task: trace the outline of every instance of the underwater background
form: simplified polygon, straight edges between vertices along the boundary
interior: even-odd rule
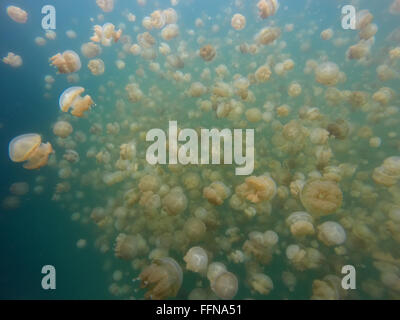
[[[132,281],[141,273],[114,256],[112,240],[107,253],[100,253],[95,243],[100,233],[97,225],[88,219],[77,222],[71,220],[71,202],[76,202],[76,208],[104,206],[107,198],[120,192],[118,183],[109,188],[90,189],[82,186],[83,196],[53,201],[55,186],[60,180],[53,165],[45,166],[37,170],[25,170],[20,163],[13,163],[9,157],[9,142],[16,136],[30,132],[40,134],[44,142],[51,141],[58,160],[62,159],[63,147],[58,147],[52,126],[60,118],[59,96],[68,87],[81,85],[96,103],[84,118],[71,120],[74,129],[85,133],[89,138],[76,148],[82,161],[91,145],[89,117],[123,123],[124,116],[112,116],[118,112],[114,103],[119,99],[126,99],[126,108],[132,108],[137,115],[146,115],[166,131],[168,120],[177,120],[180,127],[187,128],[220,126],[234,128],[227,120],[216,118],[212,110],[201,118],[191,118],[181,110],[198,110],[196,99],[181,95],[191,85],[171,84],[173,80],[148,70],[149,61],[128,53],[122,54],[126,67],[120,70],[114,63],[123,47],[120,41],[102,49],[101,58],[106,66],[104,74],[97,77],[92,75],[87,67],[89,59],[81,55],[81,45],[90,41],[95,24],[113,23],[118,28],[123,23],[123,36],[130,35],[135,43],[136,35],[146,31],[141,22],[155,10],[171,8],[170,0],[147,0],[144,6],[138,4],[136,0],[115,0],[113,12],[103,12],[94,0],[38,0],[32,1],[0,0],[0,54],[2,59],[10,51],[23,57],[23,65],[15,69],[4,63],[0,64],[1,101],[0,106],[0,200],[10,197],[10,186],[16,182],[28,182],[30,191],[20,197],[17,208],[0,207],[0,299],[101,299],[142,298],[144,291],[138,290],[124,294],[113,294],[110,286],[113,282],[113,270],[123,270],[123,283],[138,289],[138,283]],[[261,65],[269,54],[275,54],[277,49],[261,48],[259,55],[241,54],[234,48],[245,41],[252,42],[255,34],[272,22],[283,29],[286,24],[294,24],[293,31],[282,33],[278,41],[286,41],[281,52],[287,53],[297,66],[285,77],[272,76],[274,90],[256,91],[257,103],[249,102],[248,106],[260,108],[280,87],[285,89],[294,79],[307,91],[315,77],[304,74],[303,69],[309,59],[317,59],[324,53],[346,73],[347,81],[338,85],[341,90],[366,90],[371,95],[381,87],[391,87],[398,95],[391,105],[399,107],[398,89],[400,84],[398,75],[383,83],[377,79],[376,70],[380,54],[386,54],[388,48],[400,45],[388,42],[387,38],[399,25],[399,16],[387,13],[393,0],[372,1],[329,0],[281,0],[275,16],[262,20],[257,15],[257,1],[199,0],[180,0],[174,8],[178,14],[179,38],[169,42],[161,39],[159,30],[150,31],[158,43],[168,42],[175,51],[180,40],[186,40],[189,56],[182,71],[191,73],[195,82],[204,67],[214,70],[219,64],[225,64],[232,75],[236,73],[248,75],[247,65],[252,62]],[[283,246],[265,270],[274,283],[274,289],[267,295],[256,293],[244,284],[248,275],[241,265],[230,263],[228,268],[239,280],[239,289],[234,299],[309,299],[312,294],[311,281],[326,274],[303,269],[293,292],[288,290],[282,281],[281,272],[288,269]],[[371,51],[374,61],[363,65],[347,60],[346,51],[357,37],[357,30],[342,30],[341,25],[341,7],[352,3],[357,9],[367,9],[374,15],[374,22],[379,27]],[[398,137],[384,144],[387,133],[383,124],[378,122],[374,134],[382,137],[382,154],[353,140],[355,154],[341,157],[340,161],[354,163],[371,172],[387,157],[399,155]],[[131,75],[144,66],[145,78],[139,86],[146,94],[155,85],[162,93],[155,104],[162,104],[163,113],[137,103],[129,105],[125,90]],[[82,64],[78,83],[70,83],[64,74],[56,74],[57,69],[50,65],[49,58],[66,50],[74,50],[79,54]],[[41,8],[49,3],[56,8],[56,40],[47,40],[45,46],[37,46],[35,37],[46,35],[41,26]],[[185,271],[182,285],[176,298],[186,299],[195,286],[208,287],[207,279],[199,278],[197,274]],[[195,54],[201,45],[196,43],[197,32],[217,47],[217,58],[208,64]],[[56,268],[57,290],[43,290],[41,268],[48,264]],[[379,272],[372,266],[373,258],[366,253],[356,276],[362,278],[379,278]],[[7,16],[6,9],[10,4],[22,8],[30,15],[26,23],[16,23]],[[348,38],[344,45],[335,48],[330,41],[321,40],[319,33],[326,28],[333,28],[336,37]],[[238,12],[247,17],[246,29],[239,32],[231,28],[231,16]],[[349,298],[363,299],[400,297],[400,292],[372,297],[362,289]],[[305,104],[301,97],[289,101],[285,96],[278,104],[288,103],[294,114]],[[365,125],[365,119],[361,113],[343,115],[351,124],[357,126]],[[400,251],[386,238],[380,244],[398,258]],[[43,192],[35,194],[33,189],[37,175],[44,176]],[[45,75],[52,75],[56,80],[49,90],[45,88]],[[232,210],[226,201],[218,210],[226,214]],[[137,21],[129,22],[125,16],[127,11],[134,13]],[[242,183],[245,177],[235,177],[236,184],[230,185],[233,194],[236,185]],[[260,139],[263,128],[257,131],[257,123],[249,126],[256,129],[255,140]],[[175,252],[175,257],[184,268],[183,254]],[[88,240],[84,248],[76,247],[79,239]],[[66,30],[75,30],[76,38],[71,39],[66,34]],[[341,116],[334,111],[326,111],[333,120]],[[81,170],[90,169],[95,163],[92,158]],[[221,261],[224,253],[215,249],[216,260]],[[203,19],[204,27],[200,28],[195,24],[198,17]],[[156,59],[164,69],[164,58],[159,54]],[[348,193],[343,191],[344,203],[350,204]],[[233,173],[234,165],[220,170]],[[259,176],[265,171],[257,168],[253,175]],[[399,134],[399,126],[393,125],[391,130]],[[392,68],[400,73],[398,61]],[[330,109],[319,100],[318,107]],[[283,236],[282,240],[287,246],[291,242]],[[137,156],[145,160],[143,149]],[[263,137],[269,143],[272,133]],[[102,22],[97,21],[100,14],[104,15]],[[400,115],[396,112],[392,118],[399,119]],[[218,30],[211,30],[214,24],[219,26]],[[194,30],[195,35],[188,34],[188,30]],[[227,39],[232,37],[232,43],[227,43]],[[98,90],[102,85],[105,91]]]

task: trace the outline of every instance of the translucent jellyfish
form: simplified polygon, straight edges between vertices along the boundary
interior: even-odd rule
[[[339,75],[340,71],[338,66],[335,63],[331,62],[324,62],[326,63],[322,63],[316,68],[315,73],[316,80],[317,82],[325,85],[330,86],[336,85],[339,81]]]
[[[139,87],[139,85],[135,83],[131,83],[131,84],[126,85],[125,90],[127,91],[129,100],[134,103],[136,103],[143,99],[143,93]]]
[[[2,208],[6,210],[11,210],[16,209],[20,206],[21,202],[19,197],[15,196],[8,196],[4,198],[2,202]]]
[[[88,95],[81,97],[81,94],[86,90],[82,87],[71,87],[63,91],[59,99],[59,106],[62,112],[68,112],[71,107],[72,109],[71,114],[77,117],[83,117],[85,111],[89,110],[94,103],[91,97]]]
[[[77,35],[75,31],[71,30],[67,30],[66,32],[66,36],[70,39],[74,39],[77,38]]]
[[[22,58],[18,55],[15,54],[11,52],[9,52],[7,56],[2,59],[2,61],[6,64],[10,65],[12,67],[16,68],[22,66],[23,62]]]
[[[105,68],[103,60],[99,59],[93,59],[89,61],[88,66],[88,67],[92,74],[96,76],[104,74]]]
[[[59,73],[66,74],[75,72],[81,69],[81,62],[78,54],[75,52],[71,50],[67,50],[62,53],[63,54],[59,53],[50,58],[51,64],[57,68]]]
[[[163,14],[165,18],[166,24],[175,24],[177,22],[178,18],[177,12],[172,8],[167,8],[169,9],[163,10]]]
[[[231,22],[231,26],[236,30],[241,30],[245,28],[246,24],[246,18],[241,14],[235,14],[232,18]]]
[[[205,224],[201,219],[194,217],[188,219],[185,223],[183,228],[185,233],[186,233],[187,237],[191,242],[195,242],[200,240],[205,236],[207,229]]]
[[[244,198],[254,203],[257,203],[263,201],[269,201],[275,196],[277,187],[273,179],[267,176],[263,176],[255,177],[257,176],[252,176],[245,179],[245,183],[242,184],[236,187],[236,194],[240,197]]]
[[[179,27],[175,24],[170,24],[168,25],[162,29],[161,34],[162,38],[167,41],[171,40],[176,37],[179,36]]]
[[[208,264],[208,256],[206,252],[203,248],[199,247],[192,247],[186,254],[183,259],[186,263],[186,269],[197,273],[204,274],[207,272]]]
[[[7,9],[7,13],[10,18],[14,21],[18,23],[26,23],[28,19],[28,13],[22,9],[18,7],[14,6],[8,6]]]
[[[257,81],[257,82],[262,83],[267,82],[270,78],[272,73],[269,67],[270,66],[264,65],[258,68],[255,73],[255,77]]]
[[[301,85],[297,82],[292,82],[289,86],[288,91],[288,95],[291,97],[296,97],[300,95],[302,91],[302,89]]]
[[[286,219],[286,223],[290,228],[291,234],[296,237],[299,236],[299,237],[307,235],[313,235],[315,232],[313,224],[313,219],[311,215],[306,212],[302,211],[298,211],[290,214],[288,218]]]
[[[216,50],[215,49],[212,45],[209,44],[204,46],[200,49],[199,54],[202,59],[206,61],[211,61],[215,58],[216,54]]]
[[[95,43],[91,42],[87,42],[87,43],[82,44],[81,49],[81,53],[86,57],[90,59],[95,57],[101,54],[102,50],[100,46]]]
[[[159,259],[155,259],[151,265],[147,267],[140,273],[139,278],[141,281],[141,288],[147,288],[148,290],[145,295],[146,299],[160,300],[176,296],[181,286],[183,278],[182,270],[178,263],[173,259],[169,257]]]
[[[45,35],[45,37],[49,40],[55,40],[57,36],[56,32],[52,30],[46,30]]]
[[[96,0],[96,4],[105,12],[109,12],[113,11],[114,7],[114,0]]]
[[[330,180],[316,179],[314,180],[309,180],[304,186],[300,194],[300,198],[303,205],[307,210],[308,212],[317,217],[327,215],[332,213],[336,211],[341,206],[343,197],[342,192],[337,183]]]
[[[337,119],[335,122],[329,123],[327,127],[327,132],[328,130],[329,134],[336,138],[336,139],[343,140],[348,136],[350,130],[349,127],[348,123],[344,120],[342,119]]]
[[[375,36],[378,30],[378,28],[376,24],[371,23],[364,27],[359,31],[359,35],[360,39],[364,40],[368,40]]]
[[[211,288],[214,293],[220,298],[223,299],[228,299],[226,300],[232,299],[236,296],[238,289],[238,280],[236,276],[232,273],[230,272],[224,272],[218,276],[212,283],[211,281]]]
[[[42,37],[36,37],[34,40],[36,45],[41,46],[47,45],[46,44],[46,39],[45,39]]]
[[[327,275],[321,280],[314,280],[312,286],[312,295],[311,300],[338,300],[343,299],[346,295],[346,290],[343,289],[341,283],[342,283],[342,279],[334,275]]]
[[[26,134],[15,137],[11,140],[9,144],[9,155],[10,159],[14,162],[22,162],[27,160],[37,150],[41,143],[41,136],[37,134]]]
[[[347,58],[349,59],[353,59],[357,60],[361,59],[365,57],[369,54],[370,50],[370,46],[366,44],[367,43],[361,41],[361,42],[358,43],[349,47],[346,53]]]
[[[170,190],[170,191],[162,200],[163,209],[170,215],[172,216],[177,215],[185,211],[187,207],[188,202],[187,198],[180,187],[176,187]]]
[[[262,119],[262,115],[261,111],[257,108],[251,108],[247,110],[245,114],[246,118],[249,122],[254,123],[259,121]]]
[[[334,33],[332,29],[328,28],[330,29],[326,29],[322,31],[320,37],[321,35],[321,39],[326,40],[330,40],[333,36]]]
[[[259,10],[259,16],[263,19],[265,19],[269,17],[270,16],[274,15],[279,8],[279,4],[278,0],[260,0],[257,5],[257,6]]]
[[[317,227],[318,231],[318,239],[328,246],[333,246],[340,245],[344,243],[346,239],[346,234],[344,229],[339,223],[332,221],[326,221]]]
[[[361,29],[372,23],[372,22],[374,18],[372,14],[367,10],[362,10],[357,12],[356,21],[356,29]]]
[[[71,163],[75,163],[79,162],[80,158],[78,153],[75,150],[69,149],[68,148],[62,158]]]
[[[112,42],[113,39],[115,41],[113,42],[118,42],[122,35],[122,29],[116,30],[114,25],[111,23],[105,23],[103,26],[97,25],[94,26],[94,35],[89,39],[94,42],[99,42],[104,46],[110,46]]]
[[[24,182],[16,182],[11,185],[9,189],[12,194],[18,196],[22,196],[28,193],[29,191],[29,187],[28,183]]]
[[[396,15],[400,15],[400,0],[393,0],[393,2],[390,7],[389,10],[390,14]]]
[[[252,289],[258,293],[264,295],[268,295],[273,289],[274,288],[272,280],[270,277],[264,274],[260,273],[252,273],[249,278],[249,283]]]
[[[267,45],[272,43],[277,39],[278,39],[281,34],[281,31],[279,27],[266,27],[261,30],[255,37],[256,43],[260,44],[261,45]]]
[[[207,88],[200,82],[195,82],[193,83],[192,83],[190,88],[189,91],[189,95],[192,97],[199,97],[206,93],[207,92]]]
[[[73,128],[71,124],[69,122],[65,121],[59,121],[57,122],[56,122],[53,128],[53,133],[57,136],[62,138],[66,138],[67,137],[73,132]]]
[[[160,29],[164,27],[166,23],[166,18],[164,14],[161,10],[156,10],[150,15],[152,27],[155,28]]]
[[[208,201],[209,202],[215,205],[221,205],[225,199],[227,199],[230,195],[230,190],[223,182],[217,181],[212,183],[211,184],[211,185],[203,189],[203,197],[207,199]]]
[[[134,235],[127,235],[121,232],[117,237],[114,251],[116,256],[117,257],[124,260],[131,260],[137,256],[144,253],[148,251],[148,248],[145,240],[140,234]]]

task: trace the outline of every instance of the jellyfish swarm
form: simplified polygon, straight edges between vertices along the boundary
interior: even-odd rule
[[[146,299],[160,300],[176,296],[181,286],[183,278],[182,269],[175,260],[169,257],[166,257],[161,259],[157,259],[149,266],[144,269],[139,276],[141,283],[141,288],[147,288],[148,290],[145,295]]]
[[[38,169],[46,165],[48,161],[49,154],[53,152],[52,147],[50,143],[42,143],[41,135],[35,134],[25,134],[13,138],[9,144],[9,155],[10,159],[14,162],[22,162],[26,161],[23,166],[26,169],[32,170],[33,169]]]
[[[18,23],[26,23],[28,18],[28,16],[27,12],[20,8],[15,6],[8,6],[7,9],[7,13],[10,18],[14,21]]]
[[[78,54],[75,52],[71,50],[67,50],[62,53],[63,54],[59,53],[55,55],[50,58],[51,64],[52,65],[56,67],[57,67],[59,73],[66,74],[75,72],[80,70],[81,66],[81,62]]]
[[[82,117],[85,111],[89,110],[94,103],[91,97],[88,95],[81,97],[81,94],[86,90],[82,87],[71,87],[63,91],[60,97],[59,102],[59,106],[62,112],[68,112],[71,107],[72,109],[71,114],[77,117]]]

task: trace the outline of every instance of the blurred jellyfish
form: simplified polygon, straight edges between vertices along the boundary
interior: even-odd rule
[[[252,176],[245,179],[245,183],[242,184],[236,187],[236,194],[240,197],[247,199],[251,202],[256,203],[263,201],[269,201],[275,196],[276,192],[276,185],[273,179],[267,176],[263,176],[255,177],[257,176]]]
[[[81,66],[81,62],[78,54],[75,52],[71,50],[67,50],[62,53],[63,54],[59,53],[55,55],[50,58],[51,64],[57,68],[59,73],[67,74],[68,73],[72,73],[77,71],[80,70]]]
[[[14,6],[8,6],[7,9],[7,13],[10,18],[14,21],[18,23],[26,23],[28,18],[28,13],[22,9],[18,7]]]
[[[93,59],[89,61],[88,66],[88,67],[92,74],[97,76],[103,74],[105,70],[105,68],[103,60],[99,59]]]
[[[327,221],[318,226],[318,239],[328,246],[333,246],[340,245],[344,243],[346,239],[346,235],[345,231],[342,226],[338,223],[333,221]]]
[[[100,46],[92,42],[90,42],[82,44],[81,48],[81,52],[85,57],[89,58],[93,58],[101,54],[102,50]]]
[[[233,273],[225,271],[226,272],[223,272],[217,277],[215,279],[211,284],[211,288],[216,295],[222,299],[226,299],[228,300],[232,299],[236,296],[238,289],[238,279]]]
[[[114,0],[96,0],[96,4],[105,12],[109,12],[113,11],[114,7]]]
[[[71,163],[75,163],[79,162],[80,158],[78,153],[75,150],[67,149],[64,155],[63,154],[63,159],[64,159]]]
[[[280,28],[276,27],[266,27],[268,28],[263,28],[255,37],[256,42],[261,45],[267,45],[272,43],[277,39],[278,39],[281,34],[281,32]]]
[[[211,61],[215,58],[216,54],[216,50],[215,49],[212,45],[208,44],[208,45],[203,46],[200,50],[199,54],[201,58],[206,61]]]
[[[7,56],[2,59],[2,61],[6,64],[10,65],[12,67],[16,68],[22,66],[23,63],[22,58],[18,55],[13,54],[15,53],[9,52]]]
[[[330,29],[326,29],[322,31],[320,35],[321,37],[321,39],[326,40],[330,40],[333,36],[334,33],[332,29],[328,28]]]
[[[16,196],[8,196],[4,198],[2,202],[2,208],[6,210],[12,210],[16,209],[20,206],[21,202],[19,198]]]
[[[55,40],[57,36],[56,32],[52,30],[46,30],[45,35],[45,37],[49,40]]]
[[[159,259],[155,259],[151,265],[147,267],[140,273],[139,278],[141,281],[141,288],[147,288],[148,290],[145,295],[145,298],[149,299],[158,300],[176,296],[181,286],[183,278],[182,270],[178,263],[173,259],[169,257]]]
[[[47,45],[46,44],[46,39],[45,39],[42,37],[36,37],[34,40],[36,45],[41,46]]]
[[[75,31],[71,30],[67,30],[66,32],[66,36],[70,39],[74,39],[77,38],[77,35]]]
[[[393,0],[393,2],[390,7],[389,10],[390,14],[396,15],[400,15],[400,0]]]
[[[206,252],[203,248],[199,247],[192,247],[186,254],[183,259],[186,263],[186,269],[195,272],[202,274],[204,274],[207,272],[208,264],[208,256]]]
[[[68,112],[71,107],[72,109],[71,114],[77,117],[83,117],[85,111],[89,110],[94,103],[91,97],[88,95],[81,97],[81,94],[86,90],[82,87],[71,87],[65,90],[60,96],[59,101],[59,106],[62,112]]]
[[[177,25],[175,24],[170,24],[168,25],[162,29],[161,34],[162,38],[167,41],[168,41],[179,36],[179,29]]]
[[[65,138],[69,136],[73,131],[72,125],[69,122],[65,121],[60,121],[56,122],[53,128],[53,133],[57,136],[63,138]]]
[[[265,19],[269,17],[270,16],[274,15],[279,8],[279,4],[278,0],[260,0],[257,5],[257,6],[259,10],[259,16],[263,19]]]
[[[28,183],[24,182],[16,182],[11,185],[9,189],[12,194],[18,196],[22,196],[28,193],[29,191],[29,187]]]
[[[241,30],[245,28],[246,24],[246,19],[243,15],[239,14],[235,14],[232,18],[231,22],[231,26],[236,30]]]

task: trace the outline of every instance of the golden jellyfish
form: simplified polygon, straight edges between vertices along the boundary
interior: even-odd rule
[[[15,54],[11,52],[9,52],[7,56],[2,59],[2,61],[6,64],[10,65],[12,67],[16,68],[22,66],[23,62],[22,58],[18,55]]]
[[[313,235],[315,232],[313,224],[313,220],[312,216],[308,213],[303,211],[298,211],[290,214],[286,220],[286,224],[289,226],[291,234],[296,237],[299,237],[309,235]]]
[[[161,34],[162,38],[167,41],[168,41],[179,36],[179,29],[177,25],[175,24],[169,24],[162,29]]]
[[[208,264],[208,257],[207,253],[203,248],[199,247],[192,247],[186,254],[183,259],[186,263],[186,269],[197,273],[204,274],[207,272]]]
[[[47,45],[46,44],[46,39],[45,39],[42,37],[36,37],[34,40],[36,45],[41,46]]]
[[[330,29],[326,29],[322,31],[320,35],[321,37],[321,39],[326,40],[330,40],[333,36],[334,33],[332,29],[328,28]]]
[[[75,72],[80,70],[81,66],[81,62],[78,54],[75,52],[71,50],[67,50],[62,53],[63,54],[59,53],[55,55],[50,58],[51,64],[57,68],[59,73],[66,74]]]
[[[249,122],[254,123],[259,121],[262,119],[262,115],[261,111],[257,108],[249,108],[245,113],[246,118]]]
[[[241,30],[245,28],[246,24],[246,18],[241,14],[235,14],[232,18],[231,22],[231,26],[236,30]]]
[[[21,162],[25,161],[37,150],[40,145],[42,140],[40,134],[24,134],[13,138],[9,144],[9,155],[10,159],[14,162]]]
[[[264,274],[260,273],[252,273],[249,278],[249,283],[252,289],[258,293],[264,295],[268,295],[273,289],[274,288],[272,280],[270,277]]]
[[[7,13],[10,18],[14,21],[18,23],[26,23],[28,19],[28,13],[22,9],[18,7],[14,6],[8,6],[7,9]]]
[[[52,30],[46,30],[45,35],[45,37],[49,40],[55,40],[57,36],[56,32]]]
[[[29,170],[38,169],[46,165],[47,165],[48,161],[49,155],[54,152],[50,143],[41,143],[40,145],[34,152],[27,160],[23,165],[24,168]]]
[[[376,24],[371,23],[364,27],[359,31],[359,35],[360,39],[364,40],[368,40],[375,36],[378,30],[378,28]]]
[[[148,251],[148,248],[145,240],[140,234],[134,235],[128,235],[120,232],[116,239],[116,243],[114,251],[116,256],[117,257],[124,260],[131,260],[137,256]]]
[[[400,15],[400,0],[393,0],[393,2],[390,7],[389,9],[389,13],[393,15]]]
[[[300,95],[302,91],[302,89],[301,85],[297,82],[292,82],[289,86],[288,91],[288,95],[291,97],[296,97]]]
[[[259,12],[259,16],[263,19],[265,19],[275,14],[276,12],[279,8],[279,4],[278,0],[260,0],[257,5]]]
[[[119,42],[118,41],[122,35],[122,29],[116,30],[115,31],[115,26],[111,23],[105,23],[103,26],[97,25],[94,26],[94,35],[89,39],[94,42],[99,42],[104,46],[110,46],[113,39],[115,43],[116,42]]]
[[[155,28],[160,29],[164,27],[166,23],[166,18],[164,14],[161,10],[156,10],[150,15],[152,27]]]
[[[343,140],[348,136],[350,130],[349,125],[346,120],[340,119],[338,119],[334,122],[328,123],[327,130],[331,136],[335,137],[336,139]]]
[[[307,210],[311,214],[316,217],[323,216],[333,213],[338,209],[339,209],[342,203],[343,195],[341,190],[336,182],[330,180],[318,179],[308,180],[304,186],[300,194],[300,198],[303,205]]]
[[[211,184],[211,185],[203,189],[203,197],[207,199],[208,201],[209,202],[215,205],[221,205],[225,199],[227,199],[230,195],[230,190],[223,182],[217,181],[212,183]]]
[[[96,0],[96,4],[105,12],[109,12],[113,11],[114,7],[114,0]]]
[[[53,133],[57,136],[63,138],[65,138],[69,136],[73,131],[72,125],[69,122],[65,121],[60,121],[56,122],[53,128]]]
[[[243,198],[247,199],[251,202],[256,203],[263,201],[269,201],[275,196],[277,188],[275,183],[273,179],[267,176],[263,176],[255,177],[257,176],[252,176],[245,179],[245,183],[242,184],[236,187],[236,194]]]
[[[196,218],[189,218],[185,223],[183,229],[187,236],[187,238],[194,242],[198,241],[202,239],[206,233],[207,228],[206,227],[205,223],[200,219],[195,217]]]
[[[264,65],[258,68],[255,73],[255,79],[256,79],[258,83],[262,83],[267,82],[270,78],[272,73],[269,67],[270,66]]]
[[[326,221],[317,227],[318,231],[318,239],[326,245],[329,246],[335,246],[340,245],[344,243],[346,239],[346,234],[344,229],[339,223],[332,221]]]
[[[321,84],[323,84],[327,86],[332,86],[336,85],[339,81],[340,72],[339,68],[335,63],[331,62],[325,62],[320,64],[319,64],[315,71],[315,77],[317,82]]]
[[[357,60],[361,59],[365,57],[369,54],[370,50],[370,48],[366,43],[361,41],[361,42],[358,43],[349,47],[346,53],[347,58],[349,59],[353,59]]]
[[[268,28],[263,28],[255,37],[255,39],[258,44],[265,45],[271,44],[273,42],[281,35],[281,31],[279,27],[266,27]]]
[[[82,93],[86,90],[82,87],[71,87],[64,90],[59,99],[59,106],[62,112],[68,112],[71,107],[72,109],[71,114],[77,117],[83,117],[85,111],[89,110],[94,103],[91,97],[88,95],[81,97]]]
[[[75,31],[71,30],[67,30],[66,32],[66,36],[71,39],[73,39],[77,38],[77,35]]]
[[[314,280],[312,284],[312,293],[311,300],[339,300],[343,299],[346,295],[346,290],[342,286],[342,279],[334,275],[327,275],[321,280]]]
[[[205,61],[211,61],[215,58],[216,54],[216,50],[215,49],[212,45],[209,44],[202,47],[199,52],[200,57]]]
[[[96,76],[104,74],[105,68],[103,60],[99,59],[93,59],[89,61],[88,66],[89,69],[92,74]]]
[[[95,57],[101,54],[102,50],[100,46],[95,43],[91,42],[87,42],[87,43],[82,44],[81,48],[81,52],[85,57],[90,59]]]
[[[172,188],[169,192],[162,200],[163,209],[168,213],[168,215],[174,216],[179,214],[185,211],[187,207],[188,201],[188,200],[182,189],[178,187]]]
[[[172,8],[167,8],[169,9],[163,10],[163,14],[165,18],[166,24],[175,24],[177,22],[178,18],[177,12]]]
[[[218,276],[212,283],[211,281],[211,288],[212,290],[219,298],[227,300],[233,299],[236,295],[238,290],[238,280],[236,276],[232,273],[230,272],[224,272]]]
[[[173,259],[169,257],[159,259],[155,259],[151,265],[146,267],[140,274],[139,278],[141,281],[141,288],[147,288],[148,290],[145,294],[145,299],[160,300],[176,296],[182,284],[183,276],[182,270],[178,263]]]
[[[200,82],[195,82],[193,83],[192,83],[190,88],[189,91],[189,95],[192,97],[199,97],[203,95],[207,92],[207,88]]]

